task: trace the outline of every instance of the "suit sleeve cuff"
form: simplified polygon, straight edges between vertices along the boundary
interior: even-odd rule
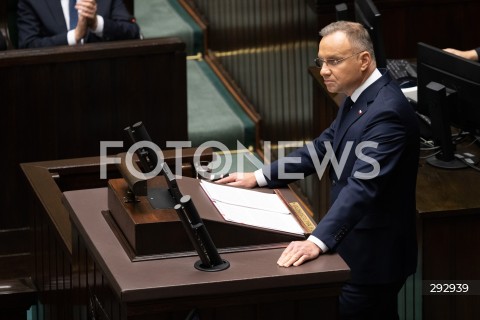
[[[257,183],[259,187],[263,187],[267,185],[268,184],[263,173],[262,169],[259,169],[254,172],[254,173]]]
[[[324,253],[328,251],[329,249],[321,240],[316,237],[312,235],[310,235],[307,240],[312,242],[318,246],[323,252]]]

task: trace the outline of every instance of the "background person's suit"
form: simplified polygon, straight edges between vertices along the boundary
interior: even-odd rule
[[[65,19],[60,0],[19,0],[18,5],[18,17],[17,21],[18,29],[18,38],[19,48],[47,47],[61,45],[67,45],[67,28]],[[84,42],[94,42],[116,40],[134,39],[139,38],[140,34],[139,26],[134,22],[134,18],[127,10],[122,0],[97,0],[97,14],[104,18],[104,27],[102,39],[90,31],[84,39]]]
[[[392,80],[388,73],[384,71],[383,76],[363,91],[353,106],[351,110],[340,110],[336,119],[313,143],[320,163],[326,153],[325,142],[331,142],[338,162],[348,141],[354,141],[340,177],[330,167],[331,189],[331,207],[312,234],[322,241],[332,250],[338,252],[351,268],[351,282],[358,284],[381,284],[402,281],[416,270],[417,252],[415,222],[415,188],[419,154],[419,135],[416,116],[412,107],[406,100],[398,86],[392,84]],[[288,157],[299,157],[302,163],[285,163],[285,172],[315,174],[315,166],[307,147],[303,147],[288,155]],[[378,143],[378,148],[369,147],[363,148],[363,154],[377,161],[380,166],[379,175],[372,179],[364,180],[353,177],[355,171],[367,173],[374,169],[373,164],[358,159],[354,149],[362,142],[367,141]],[[270,165],[271,177],[267,179],[269,187],[277,187],[292,181],[278,178],[280,160]],[[262,169],[267,176],[269,170],[269,165]]]

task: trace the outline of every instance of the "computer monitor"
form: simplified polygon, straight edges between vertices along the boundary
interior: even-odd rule
[[[429,158],[429,163],[438,167],[451,168],[465,167],[464,163],[456,159],[455,152],[455,145],[452,139],[451,127],[457,128],[462,131],[471,133],[478,136],[480,132],[480,106],[479,102],[480,84],[480,63],[464,59],[433,46],[420,42],[417,46],[418,100],[417,111],[430,118],[432,135],[436,145],[440,147],[440,152],[434,157]]]
[[[336,20],[339,21],[350,21],[351,19],[350,14],[348,9],[348,5],[345,3],[343,2],[335,5]]]
[[[374,46],[374,51],[378,68],[386,68],[387,62],[384,46],[381,15],[372,0],[354,0],[354,6],[355,18],[356,22],[361,23],[368,31]]]

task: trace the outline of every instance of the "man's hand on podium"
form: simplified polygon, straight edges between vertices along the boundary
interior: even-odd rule
[[[235,172],[237,173],[228,174],[230,175],[226,177],[218,180],[215,182],[221,184],[226,184],[237,187],[249,188],[253,188],[257,186],[257,182],[255,176],[253,172],[241,173],[243,172]]]
[[[289,244],[280,257],[277,262],[278,265],[282,267],[298,266],[309,260],[313,260],[323,253],[322,249],[317,246],[314,242],[307,240],[302,241],[294,241]],[[253,188],[258,186],[254,172],[242,173],[237,172],[231,174],[227,177],[216,181],[216,183],[223,184],[227,184],[233,186],[247,188]]]
[[[283,267],[298,266],[309,260],[312,260],[318,257],[323,252],[316,244],[308,240],[302,241],[294,241],[289,244],[280,257],[277,262],[278,265]]]

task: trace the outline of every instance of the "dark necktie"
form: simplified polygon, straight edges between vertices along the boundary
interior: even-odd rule
[[[344,113],[348,112],[350,110],[354,103],[352,99],[350,98],[352,97],[347,97],[344,102],[343,109],[344,109]]]
[[[78,21],[78,13],[76,9],[75,10],[75,5],[77,0],[69,0],[69,4],[70,20],[70,30],[74,29],[77,25]]]
[[[352,99],[349,97],[347,97],[344,102],[342,108],[342,113],[340,121],[341,124],[345,118],[347,114],[350,110],[354,103]]]

